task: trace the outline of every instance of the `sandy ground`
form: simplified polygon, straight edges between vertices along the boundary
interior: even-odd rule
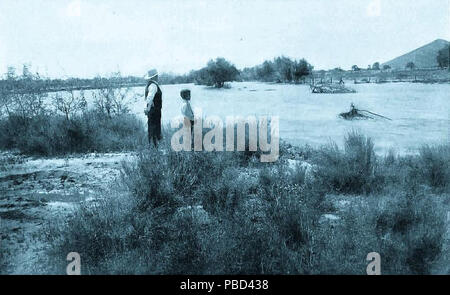
[[[45,245],[40,242],[37,236],[42,225],[51,220],[57,215],[70,213],[77,203],[89,201],[95,199],[99,192],[107,187],[120,173],[121,161],[131,160],[134,156],[130,153],[91,154],[61,158],[37,158],[27,157],[11,152],[1,152],[0,157],[0,248],[1,252],[0,261],[0,273],[17,274],[40,273],[39,262],[39,253],[45,249]]]

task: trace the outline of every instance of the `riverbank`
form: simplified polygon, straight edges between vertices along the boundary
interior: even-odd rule
[[[331,145],[320,148],[298,147],[283,143],[280,149],[280,160],[271,164],[262,164],[249,153],[175,153],[163,145],[164,152],[149,150],[131,153],[93,154],[61,158],[31,158],[9,153],[2,153],[3,170],[1,176],[2,248],[1,273],[65,273],[65,256],[72,251],[79,252],[82,258],[82,274],[105,273],[182,273],[186,274],[227,273],[297,273],[364,274],[366,269],[365,254],[378,251],[382,257],[383,273],[448,273],[449,242],[447,213],[450,209],[449,194],[449,147],[424,147],[418,156],[374,155],[371,141],[360,134],[348,135],[344,150]]]
[[[131,160],[136,156],[132,153],[94,153],[51,158],[25,156],[15,152],[0,152],[0,211],[1,229],[0,236],[1,240],[0,273],[16,274],[45,273],[47,268],[42,264],[43,252],[48,246],[41,239],[43,226],[50,223],[59,218],[65,218],[81,204],[91,202],[98,199],[113,184],[120,173],[120,163],[125,160]]]

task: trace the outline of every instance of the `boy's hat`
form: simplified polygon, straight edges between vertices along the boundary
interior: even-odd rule
[[[149,70],[144,78],[146,80],[151,80],[158,76],[158,73],[156,69],[153,69]]]
[[[190,100],[190,90],[188,89],[184,89],[180,91],[180,95],[183,99],[188,100]]]

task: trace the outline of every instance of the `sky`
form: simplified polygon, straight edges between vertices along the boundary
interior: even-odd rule
[[[208,60],[219,56],[224,57],[240,68],[257,65],[268,59],[283,55],[296,59],[305,58],[317,69],[330,69],[336,67],[348,69],[355,64],[364,67],[377,61],[382,63],[439,38],[450,40],[450,0],[224,0],[119,0],[0,0],[0,75],[6,72],[7,66],[15,66],[21,73],[22,63],[31,64],[32,70],[53,78],[106,76],[111,73],[119,71],[124,75],[144,76],[147,70],[155,67],[160,72],[184,73],[204,66]]]

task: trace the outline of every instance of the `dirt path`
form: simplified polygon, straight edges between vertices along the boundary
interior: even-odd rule
[[[128,153],[91,154],[61,158],[38,158],[26,157],[10,152],[0,152],[0,273],[7,274],[18,274],[41,273],[39,265],[39,253],[44,250],[45,245],[41,244],[36,237],[43,224],[51,220],[56,215],[69,213],[77,203],[89,201],[95,198],[98,192],[107,187],[120,173],[121,161],[133,159],[133,154]]]

